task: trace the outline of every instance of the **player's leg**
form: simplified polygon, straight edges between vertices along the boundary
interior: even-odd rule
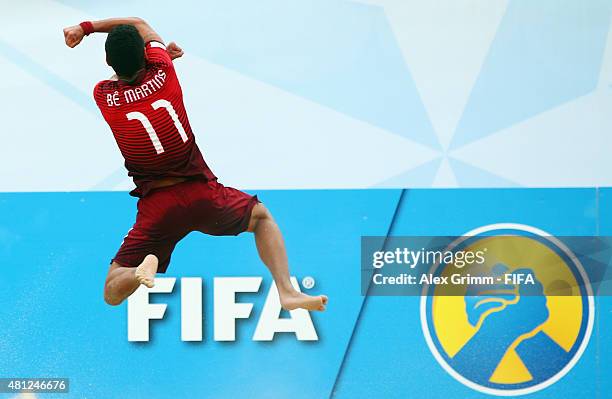
[[[142,284],[150,288],[154,287],[154,278],[159,264],[158,259],[155,255],[149,254],[144,259],[138,267],[124,267],[115,262],[112,263],[108,272],[104,288],[104,299],[107,304],[115,306],[120,304],[135,291]]]
[[[234,188],[227,187],[215,180],[195,181],[189,184],[182,185],[182,192],[180,196],[182,200],[190,204],[188,219],[194,223],[191,229],[204,233],[218,236],[237,235],[246,231],[254,233],[257,248],[261,259],[270,271],[278,289],[281,304],[286,311],[301,308],[309,310],[324,310],[328,300],[325,295],[311,296],[301,293],[291,285],[286,251],[283,238],[279,228],[265,206],[259,202],[257,198]]]
[[[114,306],[121,304],[125,299],[138,288],[139,284],[135,277],[135,268],[127,267],[123,267],[113,261],[109,269],[105,283],[104,290],[104,299],[107,304]]]
[[[323,311],[327,302],[327,297],[323,295],[317,296],[309,296],[298,291],[291,285],[288,264],[288,260],[281,231],[268,210],[263,204],[259,203],[252,208],[252,210],[247,231],[254,233],[256,244],[260,258],[270,271],[274,279],[278,290],[281,304],[285,310],[292,310],[298,308],[303,308],[309,310],[318,310]]]
[[[124,239],[113,260],[106,279],[104,291],[104,300],[111,305],[119,305],[137,289],[141,283],[151,289],[154,285],[154,280],[156,273],[164,273],[169,265],[171,255],[176,245],[188,232],[180,221],[186,219],[176,203],[176,198],[174,194],[175,186],[170,186],[156,190],[145,197],[139,200],[135,224]]]

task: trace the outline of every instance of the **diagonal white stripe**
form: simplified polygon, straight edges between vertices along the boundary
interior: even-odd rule
[[[384,7],[387,16],[430,118],[443,148],[447,149],[465,107],[470,94],[507,7],[508,0],[491,1],[487,0],[445,0],[429,1],[407,0],[365,0],[360,2]]]

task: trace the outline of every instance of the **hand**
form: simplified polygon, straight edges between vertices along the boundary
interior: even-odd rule
[[[478,322],[484,316],[482,328],[494,326],[495,331],[503,331],[507,334],[518,336],[534,331],[542,325],[549,318],[549,310],[547,306],[547,299],[542,284],[536,278],[534,284],[519,284],[513,296],[504,290],[483,296],[477,296],[471,299],[466,296],[466,308],[470,322],[475,325],[474,321]],[[530,274],[535,277],[534,273],[531,269],[523,268],[515,270],[512,274],[523,275]],[[470,318],[470,309],[468,305],[473,304],[475,298],[477,302],[471,312],[476,314]],[[481,299],[489,297],[488,301]],[[480,302],[482,306],[477,303]]]
[[[501,284],[484,287],[474,287],[465,298],[468,321],[474,326],[479,327],[475,334],[469,339],[452,359],[451,364],[454,369],[462,371],[462,375],[472,381],[481,384],[490,382],[493,374],[510,347],[523,335],[529,333],[535,333],[535,336],[524,338],[519,342],[519,346],[528,347],[533,351],[541,351],[544,345],[540,345],[542,337],[538,330],[549,319],[549,311],[542,284],[536,279],[534,285],[521,284],[509,291],[510,286],[505,286]],[[493,267],[493,275],[507,271],[507,266],[499,264]],[[514,270],[513,274],[530,274],[535,278],[533,270],[523,269]],[[533,341],[533,346],[525,346],[529,341]]]
[[[68,27],[63,29],[64,36],[67,47],[73,48],[79,44],[82,40],[85,35],[83,28],[79,24],[74,26]]]
[[[166,48],[167,51],[169,55],[172,60],[182,57],[184,55],[184,51],[174,42],[170,42]]]
[[[517,293],[514,286],[502,284],[494,284],[492,285],[471,285],[467,287],[465,298],[466,310],[469,323],[475,327],[482,321],[482,317],[494,310],[501,310],[507,305],[515,301]],[[508,267],[502,264],[496,264],[492,269],[491,277],[500,277],[507,272]]]

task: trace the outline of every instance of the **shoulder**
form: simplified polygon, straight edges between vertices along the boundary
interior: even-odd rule
[[[103,80],[97,83],[94,87],[93,92],[93,96],[96,103],[100,109],[106,108],[106,106],[117,105],[119,104],[113,104],[118,101],[118,98],[120,89],[118,80],[116,79],[111,79]]]
[[[155,41],[151,41],[146,44],[145,49],[146,58],[149,65],[153,65],[159,67],[172,68],[173,66],[172,61],[166,49],[166,47],[163,43]]]
[[[94,87],[93,92],[94,96],[105,92],[117,90],[118,86],[118,82],[115,76],[113,78],[100,81]]]

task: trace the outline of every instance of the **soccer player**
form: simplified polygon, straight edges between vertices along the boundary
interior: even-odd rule
[[[287,310],[299,308],[323,311],[327,303],[327,296],[310,296],[299,292],[291,285],[287,257],[281,232],[270,213],[256,197],[221,184],[206,164],[196,142],[184,107],[182,91],[172,61],[183,55],[182,49],[172,42],[167,47],[157,33],[141,18],[114,18],[94,22],[88,21],[64,29],[65,43],[72,48],[77,46],[85,36],[95,32],[108,32],[105,44],[106,60],[116,73],[110,80],[103,80],[95,86],[93,94],[97,105],[112,131],[121,153],[125,159],[125,166],[137,187],[130,194],[139,198],[136,220],[111,263],[104,289],[104,300],[111,305],[119,305],[142,284],[150,288],[154,286],[155,273],[165,273],[176,244],[192,230],[212,235],[237,235],[245,231],[253,233],[260,258],[270,271],[277,286],[282,307]]]

